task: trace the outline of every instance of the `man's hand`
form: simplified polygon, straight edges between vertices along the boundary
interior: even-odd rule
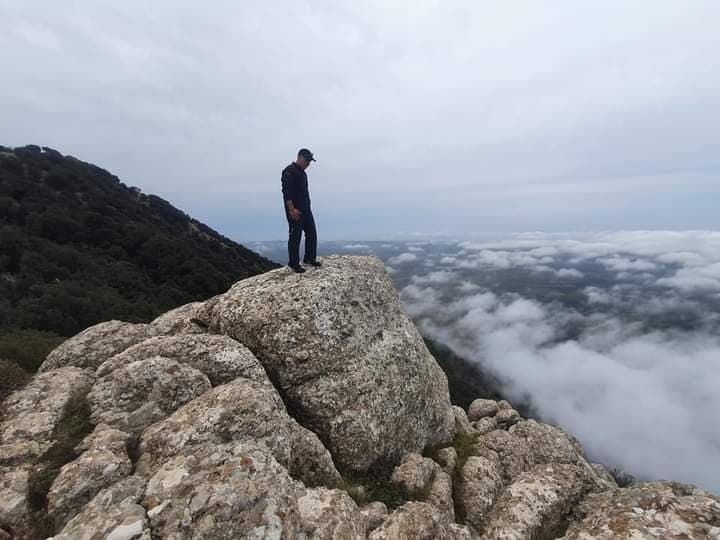
[[[294,208],[293,208],[289,210],[289,212],[290,216],[293,221],[300,221],[301,217],[301,213],[298,209]]]

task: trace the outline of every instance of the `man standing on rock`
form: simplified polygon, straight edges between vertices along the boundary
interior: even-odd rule
[[[296,161],[287,166],[282,172],[281,179],[285,212],[289,227],[288,249],[289,259],[288,266],[298,273],[302,273],[306,270],[300,265],[299,252],[301,233],[305,231],[305,250],[303,262],[316,267],[322,266],[316,258],[317,242],[317,234],[313,216],[311,210],[307,176],[305,171],[312,161],[316,161],[311,151],[303,147],[298,153]]]

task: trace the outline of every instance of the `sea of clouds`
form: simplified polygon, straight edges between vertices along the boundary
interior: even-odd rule
[[[505,240],[488,242],[462,241],[447,244],[445,252],[429,258],[444,270],[432,268],[412,276],[400,295],[424,335],[447,345],[463,358],[477,362],[500,377],[511,400],[528,399],[542,417],[563,426],[579,438],[593,458],[642,478],[667,478],[690,482],[720,492],[720,335],[718,329],[717,301],[720,296],[720,232],[624,232],[576,235],[521,234]],[[478,272],[519,267],[569,280],[585,278],[588,263],[605,266],[615,277],[601,286],[585,283],[580,287],[592,308],[572,309],[558,302],[544,303],[513,292],[475,284],[467,268]],[[693,329],[649,328],[644,314],[663,313],[670,314],[693,309],[697,323]],[[573,339],[563,339],[569,327],[581,329]],[[388,262],[395,265],[408,258],[399,253]]]
[[[592,459],[644,479],[668,479],[690,482],[720,493],[720,231],[633,231],[572,234],[521,233],[504,238],[326,244],[325,253],[375,254],[383,259],[399,290],[402,302],[425,336],[442,343],[466,360],[476,363],[502,381],[504,394],[517,402],[529,403],[543,420],[557,424],[577,436]]]

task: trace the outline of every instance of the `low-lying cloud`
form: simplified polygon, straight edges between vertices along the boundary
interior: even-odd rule
[[[720,288],[720,233],[699,231],[682,233],[650,232],[604,233],[583,236],[528,234],[491,242],[449,242],[435,257],[436,267],[428,270],[421,268],[402,285],[401,298],[425,336],[443,343],[467,360],[478,362],[503,382],[505,392],[516,401],[529,401],[544,419],[561,425],[580,439],[593,459],[647,479],[667,478],[693,483],[720,492],[720,372],[720,347],[718,299]],[[502,276],[519,271],[523,277],[503,283]],[[548,270],[558,282],[547,282]],[[512,287],[518,284],[525,288],[522,294]]]

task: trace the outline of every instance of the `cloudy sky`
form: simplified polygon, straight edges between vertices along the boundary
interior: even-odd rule
[[[285,237],[278,175],[300,146],[311,147],[319,161],[309,170],[315,215],[323,238],[367,239],[418,232],[465,233],[479,231],[578,231],[616,229],[716,229],[720,166],[720,4],[716,0],[607,2],[371,1],[242,2],[110,1],[78,2],[0,0],[0,145],[15,146],[31,143],[50,146],[108,169],[129,184],[160,195],[229,236],[242,241]]]

